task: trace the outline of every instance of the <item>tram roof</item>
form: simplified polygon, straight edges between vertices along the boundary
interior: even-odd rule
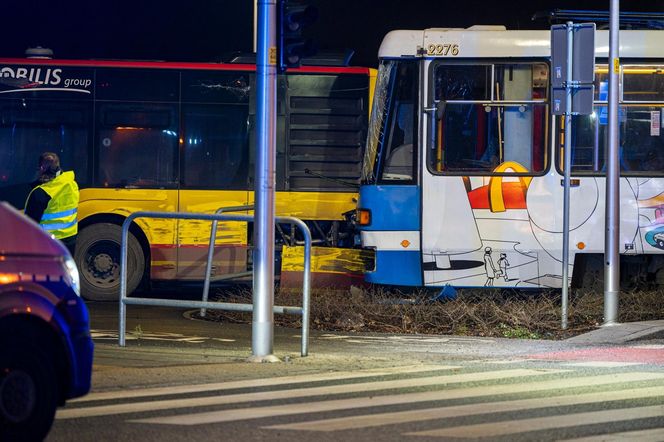
[[[432,58],[485,58],[508,57],[550,57],[550,30],[506,30],[504,26],[473,26],[469,28],[433,28],[422,30],[396,30],[388,33],[384,38],[379,50],[379,58],[391,58],[414,57],[431,45],[458,45],[458,54],[454,55],[451,49],[446,50],[447,55],[426,55]],[[621,30],[619,35],[620,42],[619,57],[647,59],[664,58],[664,30]],[[609,48],[609,31],[597,30],[595,37],[595,55],[600,58],[608,58]],[[443,46],[441,52],[446,53]]]

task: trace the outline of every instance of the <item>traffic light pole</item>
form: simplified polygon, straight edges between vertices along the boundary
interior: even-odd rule
[[[276,23],[277,5],[276,0],[258,0],[258,37],[256,70],[257,74],[256,86],[257,92],[257,135],[255,177],[255,216],[254,231],[253,278],[252,360],[259,362],[273,362],[278,360],[273,354],[274,326],[273,306],[274,302],[274,255],[275,233],[275,173],[276,151],[276,114],[277,110],[276,91],[277,80],[276,57]]]

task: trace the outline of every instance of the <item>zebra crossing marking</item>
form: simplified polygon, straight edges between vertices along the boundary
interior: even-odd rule
[[[561,415],[503,421],[453,427],[422,431],[404,433],[404,435],[412,436],[470,438],[492,437],[503,436],[536,431],[575,427],[640,419],[664,416],[664,405],[656,405],[654,406],[636,407]]]
[[[468,382],[541,375],[564,372],[565,370],[512,369],[501,371],[456,374],[408,379],[393,380],[293,389],[287,389],[271,391],[233,394],[222,396],[171,399],[154,401],[105,405],[65,409],[59,410],[56,414],[56,419],[67,419],[160,410],[201,406],[232,404],[255,401],[298,398],[320,395],[340,394],[350,392],[371,392],[390,389],[452,384]],[[446,370],[452,370],[459,367],[449,366]]]
[[[564,366],[578,367],[601,368],[610,368],[625,367],[639,365],[645,365],[640,362],[629,362],[607,361],[586,361],[584,362],[573,362],[560,364]]]
[[[664,441],[664,428],[653,428],[655,429],[639,430],[622,432],[582,437],[570,439],[560,440],[557,442],[630,442],[634,441],[645,442],[660,442]]]
[[[326,432],[364,428],[422,421],[469,416],[501,412],[525,410],[562,406],[589,404],[632,399],[657,397],[664,396],[664,386],[611,391],[550,397],[544,397],[507,401],[487,402],[454,406],[446,406],[424,409],[363,415],[303,422],[270,426],[265,428],[276,429],[316,431]]]
[[[173,395],[246,388],[265,387],[286,384],[290,385],[310,382],[329,381],[389,375],[394,374],[412,374],[422,372],[461,368],[457,366],[435,365],[414,365],[410,366],[388,367],[389,368],[314,374],[309,374],[271,378],[252,379],[214,383],[168,387],[158,387],[135,389],[128,389],[104,392],[93,392],[80,398],[68,401],[68,404],[85,402],[167,395]]]
[[[343,399],[261,407],[257,406],[228,410],[184,414],[165,417],[158,417],[132,420],[131,422],[180,425],[194,425],[226,422],[242,420],[328,411],[333,411],[394,405],[432,401],[437,401],[507,394],[564,389],[590,386],[611,385],[620,383],[659,380],[664,380],[664,374],[643,372],[638,373],[625,373],[618,377],[614,374],[597,376],[585,376],[576,378],[560,379],[538,382],[534,381],[516,384],[459,388],[446,390]],[[347,385],[347,391],[354,392],[351,385]],[[552,371],[543,371],[538,374],[550,374]],[[504,373],[510,371],[499,371],[494,373]],[[496,379],[506,379],[504,376]]]

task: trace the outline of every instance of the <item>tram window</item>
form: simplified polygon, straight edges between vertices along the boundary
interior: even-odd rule
[[[385,130],[386,113],[389,108],[390,99],[389,92],[396,68],[401,62],[393,60],[385,60],[380,63],[377,74],[374,98],[371,111],[371,115],[369,123],[366,146],[364,154],[362,173],[362,181],[365,183],[374,183],[377,176],[379,152],[379,149],[383,142]]]
[[[404,63],[397,67],[396,76],[394,80],[394,93],[391,103],[386,108],[388,114],[385,124],[381,162],[380,181],[412,181],[415,176],[415,153],[417,92],[417,65],[413,63]]]
[[[491,87],[492,69],[491,65],[445,65],[437,67],[435,74],[435,87],[434,94],[436,101],[445,100],[491,100]]]
[[[182,186],[190,188],[247,189],[249,138],[248,125],[248,107],[241,105],[192,105],[183,106],[183,140],[184,152],[183,179]]]
[[[664,108],[658,106],[620,105],[618,119],[619,127],[619,163],[622,175],[664,175],[664,134],[660,130]],[[572,116],[572,131],[571,146],[572,172],[582,174],[586,173],[595,174],[603,174],[606,169],[606,162],[605,153],[608,146],[608,115],[607,106],[603,104],[597,104],[592,115]],[[561,127],[559,167],[563,172],[563,153],[564,143],[562,121],[561,117],[560,122]]]
[[[628,102],[632,102],[636,101],[641,102],[664,102],[664,66],[638,66],[628,65],[623,67],[623,74],[622,78],[623,88],[623,101]]]
[[[664,67],[651,65],[624,65],[622,69],[623,96],[618,109],[619,159],[621,174],[628,176],[633,175],[660,176],[664,174],[664,135],[661,131],[664,113]],[[571,145],[572,172],[579,174],[603,174],[606,169],[605,153],[608,146],[608,73],[606,65],[597,66],[595,82],[596,87],[595,104],[592,115],[572,116]],[[563,172],[564,122],[561,116],[559,120],[560,136],[555,139],[560,139],[558,165]]]
[[[176,186],[178,133],[177,106],[150,104],[112,104],[106,103],[98,105],[97,115],[99,120],[98,133],[99,184],[105,187],[172,187]]]
[[[434,96],[440,110],[434,131],[435,142],[430,148],[427,156],[429,168],[432,172],[471,173],[541,173],[545,166],[545,151],[547,108],[545,101],[548,81],[548,68],[544,63],[528,64],[458,65],[439,64],[434,71]]]
[[[30,183],[37,178],[36,162],[40,154],[45,151],[57,152],[64,170],[74,170],[79,184],[87,184],[87,172],[89,129],[89,104],[60,101],[20,99],[22,100],[0,100],[0,200],[6,200],[18,208],[22,208],[30,188]]]
[[[664,137],[661,130],[662,107],[645,106],[631,107],[626,107],[624,128],[621,132],[621,143],[623,160],[621,164],[625,164],[629,171],[660,175],[664,173]]]

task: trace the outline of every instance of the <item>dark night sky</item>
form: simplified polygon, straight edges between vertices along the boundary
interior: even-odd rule
[[[154,59],[176,61],[209,61],[235,51],[252,51],[253,0],[191,0],[187,1],[121,0],[53,0],[47,1],[3,0],[0,27],[0,57],[22,57],[27,47],[39,45],[53,48],[56,58]],[[321,49],[355,49],[356,54],[352,64],[374,66],[380,41],[387,32],[394,29],[421,29],[429,27],[465,27],[475,24],[505,24],[510,29],[548,28],[548,22],[531,22],[532,14],[537,11],[558,8],[608,10],[610,0],[503,1],[459,0],[455,1],[409,0],[311,0],[319,9],[319,19],[307,32],[318,41]],[[664,11],[664,0],[622,0],[621,8],[626,11]]]

